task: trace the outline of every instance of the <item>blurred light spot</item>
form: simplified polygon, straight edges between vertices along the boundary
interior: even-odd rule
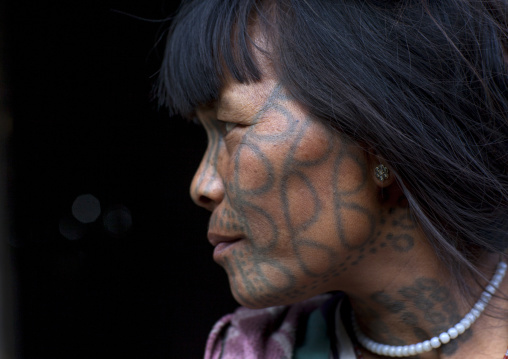
[[[59,223],[59,230],[62,235],[66,238],[70,240],[77,240],[83,238],[86,232],[86,226],[82,223],[73,218],[69,215],[62,218]]]
[[[74,201],[72,205],[72,213],[75,218],[82,223],[91,223],[97,220],[101,213],[101,208],[99,200],[91,194],[84,194],[77,197]]]
[[[110,209],[104,214],[103,219],[105,229],[112,235],[116,237],[121,237],[125,235],[129,231],[132,226],[132,217],[131,213],[127,207],[119,205]]]

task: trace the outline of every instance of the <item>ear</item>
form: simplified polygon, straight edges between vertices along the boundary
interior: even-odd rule
[[[380,188],[386,188],[393,184],[395,180],[395,175],[391,167],[387,162],[387,161],[377,155],[371,154],[369,157],[369,173],[373,178],[376,185]]]
[[[396,180],[396,175],[385,159],[375,154],[368,154],[368,167],[369,175],[372,176],[373,181],[379,190],[379,197],[380,201],[389,206],[394,207],[408,207],[408,204],[403,192]]]

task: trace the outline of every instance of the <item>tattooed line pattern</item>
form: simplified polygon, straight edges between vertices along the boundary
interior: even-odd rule
[[[343,136],[339,136],[323,126],[319,135],[319,148],[311,153],[302,149],[309,145],[309,133],[316,130],[316,120],[308,116],[295,115],[291,100],[283,91],[281,86],[277,84],[237,143],[228,168],[221,170],[231,175],[223,178],[226,196],[220,210],[214,211],[210,221],[210,227],[245,234],[245,238],[256,238],[262,225],[264,238],[257,240],[250,240],[221,263],[233,280],[231,284],[233,293],[246,304],[267,306],[285,300],[291,300],[339,276],[381,250],[389,248],[402,253],[410,251],[414,246],[414,240],[411,234],[416,225],[410,216],[404,213],[399,214],[395,208],[384,214],[375,214],[356,199],[367,184],[367,164],[359,157],[356,145]],[[208,134],[209,145],[194,190],[200,187],[207,189],[218,175],[217,169],[224,146],[228,146],[223,124],[213,118],[203,122]],[[295,269],[269,255],[287,244],[281,242],[287,237],[291,238],[288,248],[298,263],[298,270],[311,280],[302,286],[297,283]],[[316,229],[323,219],[335,224],[335,244],[326,243],[315,237]],[[351,237],[354,233],[348,227],[347,217],[356,216],[365,233],[361,242]],[[256,125],[268,117],[277,118],[277,131],[260,131]],[[398,229],[397,234],[383,233],[376,227],[393,218],[393,226]],[[357,179],[353,184],[345,185],[341,179],[347,170],[357,172]],[[277,165],[267,153],[274,147],[281,148]],[[330,188],[327,199],[320,191],[321,182],[327,183]],[[266,201],[277,202],[277,211],[267,209]],[[348,250],[348,255],[338,260],[340,250]],[[305,210],[301,208],[301,198],[305,198]],[[329,212],[333,212],[333,217],[327,217]],[[257,172],[251,174],[253,167]]]
[[[416,279],[412,285],[401,287],[395,296],[381,291],[373,293],[370,298],[375,304],[379,305],[390,313],[397,316],[398,321],[406,325],[408,330],[413,332],[418,341],[425,341],[445,331],[450,327],[459,322],[462,317],[452,296],[448,289],[440,284],[436,279],[421,277]],[[359,314],[373,319],[370,326],[380,342],[392,345],[406,345],[410,344],[398,337],[390,331],[390,327],[380,319],[379,313],[372,309]],[[469,340],[473,334],[473,329],[469,329],[456,339],[440,347],[441,354],[450,355],[455,353],[460,343]],[[424,331],[422,327],[430,328]],[[370,306],[361,305],[365,308]]]

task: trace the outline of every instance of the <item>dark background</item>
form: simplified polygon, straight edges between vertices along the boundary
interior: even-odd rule
[[[206,239],[207,212],[193,205],[188,195],[188,187],[206,144],[206,138],[201,129],[178,118],[172,118],[151,99],[151,90],[162,56],[163,46],[155,45],[170,23],[144,21],[113,11],[119,11],[150,19],[162,19],[174,12],[175,2],[159,0],[148,2],[130,0],[46,1],[13,0],[4,4],[4,72],[7,78],[5,97],[13,122],[8,148],[8,200],[10,215],[8,250],[12,265],[13,311],[17,356],[24,359],[139,358],[201,358],[206,337],[214,322],[237,306],[230,295],[225,273],[212,261],[212,248]],[[93,195],[100,203],[100,216],[93,222],[83,225],[70,211],[76,198],[84,194]],[[80,211],[90,214],[98,208],[82,203]]]

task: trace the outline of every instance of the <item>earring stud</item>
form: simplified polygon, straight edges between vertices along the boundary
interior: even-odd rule
[[[383,182],[389,178],[389,170],[385,165],[381,164],[376,167],[375,168],[375,175],[378,180],[382,182]]]

